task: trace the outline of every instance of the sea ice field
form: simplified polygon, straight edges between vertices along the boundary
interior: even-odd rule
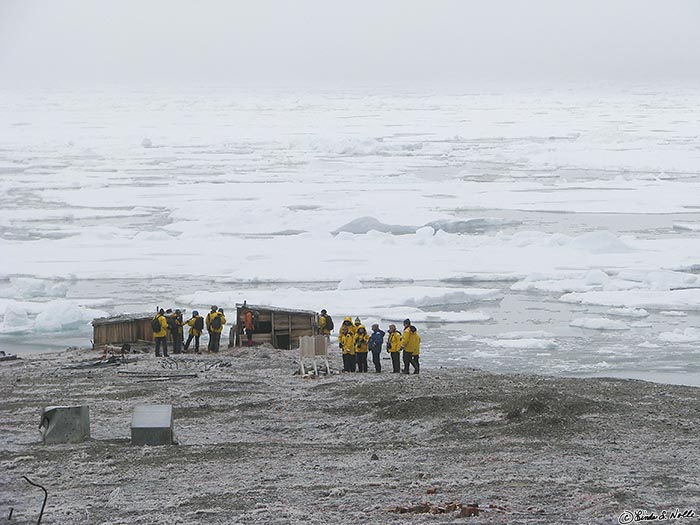
[[[153,311],[157,305],[205,311],[214,303],[226,309],[243,302],[330,311],[337,325],[345,314],[386,325],[410,317],[422,333],[424,366],[477,367],[492,371],[581,376],[617,376],[700,386],[700,87],[691,85],[599,85],[595,86],[429,90],[322,88],[313,90],[228,87],[0,91],[0,350],[24,353],[90,345],[91,319],[111,313]]]

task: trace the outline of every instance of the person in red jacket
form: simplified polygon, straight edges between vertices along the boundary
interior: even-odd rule
[[[247,342],[247,346],[253,346],[254,318],[253,314],[251,310],[246,310],[244,317],[244,331],[246,336]]]

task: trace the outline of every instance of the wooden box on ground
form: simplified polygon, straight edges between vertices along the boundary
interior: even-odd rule
[[[242,332],[246,311],[255,312],[256,328],[253,333],[253,344],[259,344],[267,343],[275,348],[284,349],[289,349],[298,347],[300,337],[317,335],[318,331],[318,315],[315,311],[283,308],[271,306],[236,304],[236,317],[231,340],[235,346],[242,346],[246,344],[246,336]]]

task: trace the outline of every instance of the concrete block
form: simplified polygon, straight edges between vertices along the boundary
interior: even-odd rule
[[[131,439],[133,445],[167,445],[173,443],[173,426],[172,405],[137,405],[134,410],[131,426]]]
[[[83,406],[53,406],[47,407],[42,410],[40,428],[44,444],[72,443],[77,443],[90,438],[90,427],[89,406],[85,405]]]

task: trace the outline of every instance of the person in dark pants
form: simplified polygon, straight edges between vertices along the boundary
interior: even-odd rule
[[[192,312],[192,318],[186,323],[189,327],[189,331],[188,338],[184,345],[184,351],[187,352],[190,344],[194,338],[195,344],[195,352],[199,354],[200,352],[199,345],[200,337],[204,327],[204,320],[198,313],[196,310]]]
[[[210,337],[209,346],[209,351],[214,353],[219,352],[220,340],[223,327],[226,323],[226,319],[222,307],[216,310],[216,306],[213,306],[211,312],[207,315],[206,322]]]
[[[171,334],[173,349],[173,354],[180,354],[182,345],[183,335],[182,325],[183,327],[182,312],[177,308],[168,318],[168,327]]]
[[[343,370],[346,372],[355,372],[355,337],[350,330],[351,321],[348,323],[344,323],[340,330],[338,338],[340,348],[342,352],[343,364]]]
[[[420,346],[421,339],[419,335],[415,326],[411,324],[410,328],[411,334],[411,364],[414,369],[414,374],[419,374],[420,366],[419,364]]]
[[[161,357],[161,346],[164,357],[168,357],[167,344],[167,329],[168,325],[164,310],[160,309],[158,313],[151,322],[152,326],[155,343],[155,354],[157,357]]]
[[[329,341],[330,335],[334,328],[334,324],[331,316],[327,314],[327,310],[322,308],[318,321],[318,326],[319,334],[325,336]]]
[[[246,310],[244,314],[243,324],[244,328],[244,332],[246,336],[246,342],[247,346],[253,346],[254,318],[252,310]]]
[[[410,319],[405,319],[403,323],[404,329],[403,334],[401,338],[401,346],[403,350],[403,362],[404,366],[403,373],[405,374],[409,374],[409,367],[412,359],[411,346],[411,339],[412,333],[410,329],[411,325]]]
[[[357,372],[367,372],[368,368],[367,362],[368,352],[368,345],[369,337],[363,324],[357,328],[357,332],[355,338],[355,353],[357,365]]]
[[[388,329],[387,348],[387,352],[390,354],[392,362],[393,373],[400,373],[401,369],[400,359],[401,360],[401,334],[396,330],[396,326],[394,324],[390,324]]]
[[[368,345],[369,349],[372,353],[374,367],[376,373],[381,373],[381,351],[385,332],[379,329],[379,324],[372,324],[372,334],[370,335]]]

